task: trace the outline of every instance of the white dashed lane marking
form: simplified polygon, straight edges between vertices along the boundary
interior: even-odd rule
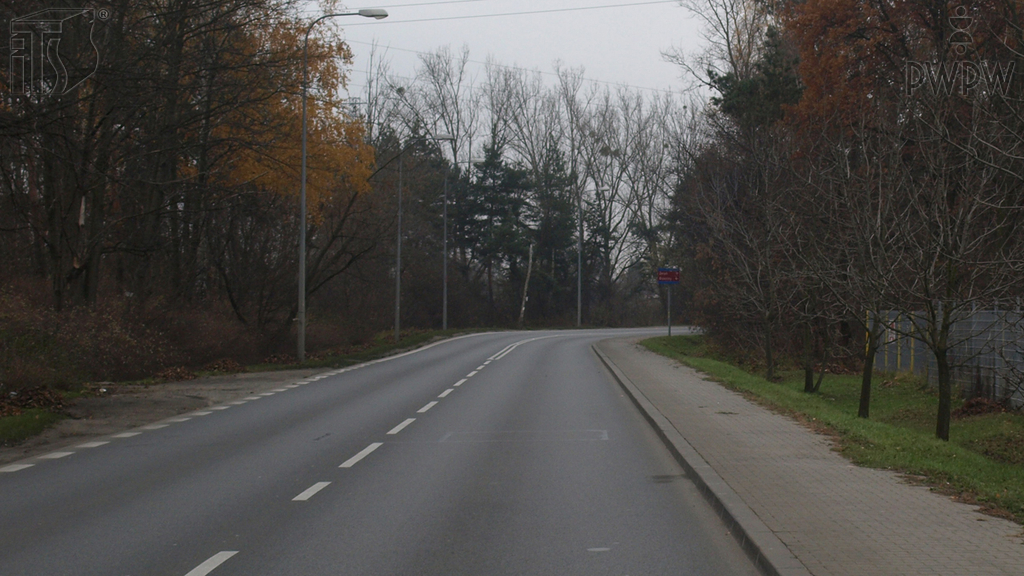
[[[468,380],[465,377],[454,384],[453,386],[456,387],[460,386]]]
[[[0,473],[4,473],[15,472],[29,468],[33,466],[33,464],[14,464],[16,465],[11,465],[0,467]]]
[[[443,398],[449,395],[455,389],[451,388],[450,388],[441,393],[438,397]]]
[[[140,428],[143,430],[155,430],[165,428],[169,426],[169,424],[150,424],[152,425],[147,425]]]
[[[223,551],[216,554],[186,574],[185,576],[205,576],[207,575],[226,561],[238,553],[238,551]]]
[[[307,501],[313,496],[320,491],[330,484],[332,482],[318,482],[306,490],[301,493],[292,500],[295,501]]]
[[[116,434],[111,437],[115,438],[128,438],[140,435],[143,434],[140,432],[123,432],[125,433]]]
[[[466,375],[467,379],[468,378],[472,377],[478,373],[478,371],[473,371]]]
[[[95,441],[93,442],[89,442],[81,444],[76,446],[78,448],[94,448],[105,445],[110,443],[107,441]]]
[[[413,418],[409,418],[392,429],[386,434],[390,435],[394,435],[400,432],[406,427],[412,423],[417,419]]]
[[[381,446],[384,443],[373,443],[339,466],[341,468],[350,468]]]
[[[425,413],[438,403],[437,401],[432,401],[427,404],[417,411],[419,413]]]

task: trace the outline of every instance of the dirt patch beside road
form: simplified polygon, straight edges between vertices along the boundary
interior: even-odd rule
[[[69,416],[41,434],[12,447],[0,447],[0,465],[55,450],[93,438],[120,432],[187,412],[211,406],[269,390],[324,371],[329,368],[317,368],[271,372],[246,373],[200,378],[195,380],[148,385],[111,385],[103,395],[83,397],[70,402],[65,411]]]

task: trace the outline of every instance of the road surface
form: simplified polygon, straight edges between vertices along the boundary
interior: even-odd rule
[[[756,570],[597,359],[589,346],[600,339],[640,331],[495,332],[449,340],[408,354],[291,383],[273,391],[172,418],[0,468],[0,576],[407,575],[756,575]]]

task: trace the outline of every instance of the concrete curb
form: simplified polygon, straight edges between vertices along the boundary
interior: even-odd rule
[[[595,353],[638,408],[670,451],[728,527],[733,535],[760,571],[767,576],[812,576],[808,570],[674,427],[669,421],[619,368],[600,350],[599,343],[591,346]]]

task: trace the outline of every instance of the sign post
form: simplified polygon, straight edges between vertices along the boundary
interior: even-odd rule
[[[658,269],[658,283],[661,285],[666,285],[668,293],[667,298],[667,318],[668,336],[671,336],[671,319],[672,315],[671,308],[672,286],[680,282],[680,269],[673,267],[663,267]]]

